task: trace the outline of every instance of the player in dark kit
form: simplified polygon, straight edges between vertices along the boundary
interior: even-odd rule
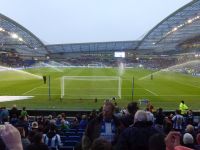
[[[46,76],[43,76],[43,79],[45,85],[46,83]]]
[[[153,80],[153,74],[151,74],[151,80]]]

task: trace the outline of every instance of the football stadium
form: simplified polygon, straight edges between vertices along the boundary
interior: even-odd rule
[[[0,150],[137,150],[185,150],[200,149],[200,117],[199,112],[200,102],[200,0],[192,0],[160,21],[138,40],[84,42],[48,44],[27,27],[11,17],[0,12]],[[30,18],[31,24],[39,23]],[[52,15],[52,24],[60,23],[54,20]],[[74,19],[72,14],[68,14]]]
[[[200,73],[199,66],[200,61],[199,46],[199,33],[198,33],[200,17],[198,13],[199,1],[193,1],[170,15],[159,23],[144,36],[142,40],[138,41],[125,41],[107,42],[63,44],[46,45],[30,31],[13,20],[1,14],[1,28],[0,26],[1,48],[0,54],[1,62],[0,87],[2,100],[1,105],[9,107],[13,104],[13,100],[18,100],[14,102],[20,107],[25,106],[28,108],[41,109],[85,109],[90,110],[93,108],[99,108],[104,100],[115,98],[120,106],[125,107],[129,101],[138,101],[149,100],[157,107],[161,106],[166,109],[171,110],[176,109],[181,100],[185,100],[191,108],[197,110],[199,106],[198,100],[200,99],[199,86],[200,81],[199,77]],[[45,85],[43,81],[45,77]]]

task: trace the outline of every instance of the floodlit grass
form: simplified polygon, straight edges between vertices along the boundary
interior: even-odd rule
[[[104,90],[95,89],[95,87],[99,87],[101,84],[101,87],[110,88],[112,84],[117,85],[116,83],[109,81],[108,82],[102,81],[102,84],[98,81],[96,85],[87,81],[81,82],[73,81],[75,82],[68,82],[67,88],[74,87],[80,87],[80,90],[75,90],[73,94],[77,94],[77,98],[72,98],[66,97],[62,100],[60,100],[61,93],[60,84],[60,78],[63,76],[118,76],[119,72],[117,68],[65,68],[61,69],[47,68],[42,68],[38,69],[30,69],[24,70],[30,73],[35,74],[40,76],[45,75],[51,77],[50,88],[50,92],[51,96],[49,99],[49,91],[48,84],[43,84],[42,78],[28,74],[22,72],[14,71],[0,71],[0,95],[2,96],[6,95],[13,96],[34,96],[34,98],[30,100],[24,100],[9,102],[4,102],[0,103],[1,106],[5,106],[10,107],[14,104],[16,104],[20,107],[25,106],[29,109],[63,109],[67,110],[88,109],[99,108],[104,100],[105,99],[98,99],[98,103],[94,103],[94,99],[96,96],[93,98],[92,94],[110,95],[106,98],[111,98],[111,94],[104,89]],[[156,108],[161,107],[169,110],[173,109],[177,109],[179,104],[181,100],[184,100],[187,105],[192,109],[198,110],[200,107],[200,78],[173,72],[154,72],[153,79],[152,81],[150,75],[153,71],[149,70],[139,69],[125,69],[124,74],[121,76],[122,80],[122,85],[121,90],[122,94],[122,98],[117,100],[118,104],[123,107],[127,106],[128,103],[132,101],[132,88],[133,76],[134,78],[134,82],[133,101],[137,101],[140,99],[149,99]],[[117,93],[117,86],[114,92]],[[86,97],[81,97],[81,95],[86,95]],[[92,90],[84,90],[90,88]]]

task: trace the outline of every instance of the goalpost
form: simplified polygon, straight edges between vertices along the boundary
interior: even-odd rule
[[[115,76],[64,76],[62,77],[61,78],[61,99],[65,99],[63,98],[70,99],[105,99],[113,97],[117,97],[117,98],[121,99],[121,77]]]

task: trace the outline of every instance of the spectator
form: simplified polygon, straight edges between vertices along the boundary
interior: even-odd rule
[[[79,128],[84,129],[85,129],[88,123],[88,120],[86,115],[82,115],[82,118],[79,125]]]
[[[19,115],[19,110],[18,110],[16,105],[13,105],[12,109],[10,111],[9,116],[10,114],[10,119],[14,117],[12,116],[16,116],[18,119]]]
[[[180,145],[180,139],[181,135],[180,132],[174,131],[170,131],[172,132],[168,132],[170,133],[166,136],[165,141],[166,146],[166,150],[175,150],[175,146],[176,147]]]
[[[189,125],[193,125],[193,114],[192,110],[190,110],[187,112],[186,121],[186,125],[191,124]]]
[[[197,145],[195,145],[195,149],[200,150],[200,133],[198,133],[196,137],[196,139]]]
[[[154,122],[154,117],[153,113],[148,109],[150,108],[146,108],[147,120],[152,126]]]
[[[57,117],[56,122],[56,126],[60,126],[61,124],[62,117],[60,113]]]
[[[152,135],[149,140],[149,150],[166,150],[166,146],[164,140],[164,135],[162,134],[157,133],[157,134]]]
[[[9,120],[9,113],[7,109],[5,108],[7,107],[2,107],[2,110],[0,114],[0,120],[2,123],[10,121]]]
[[[188,133],[192,135],[194,140],[196,138],[196,134],[194,128],[194,126],[193,126],[189,124],[189,125],[186,126],[185,133]],[[195,140],[194,143],[196,144]]]
[[[32,144],[34,141],[33,139],[34,137],[37,132],[38,131],[32,130],[30,132],[29,130],[28,137],[29,140]]]
[[[3,141],[5,145],[8,150],[23,150],[22,146],[21,137],[19,132],[15,127],[10,124],[6,123],[5,125],[6,126],[0,129],[0,134],[1,138]]]
[[[32,122],[31,126],[31,130],[34,131],[38,131],[38,122],[34,121],[35,122]]]
[[[25,131],[25,135],[28,135],[28,130],[29,126],[28,122],[27,117],[20,116],[19,120],[16,124],[16,127],[23,127]]]
[[[20,115],[21,116],[26,117],[24,116],[28,117],[28,114],[26,110],[26,107],[23,107]]]
[[[179,110],[181,111],[181,115],[186,115],[188,108],[188,106],[183,102],[185,101],[181,101],[181,103],[179,105]]]
[[[61,121],[61,125],[59,126],[59,130],[58,128],[60,134],[62,134],[66,132],[70,129],[68,123],[67,125],[64,119],[62,120]]]
[[[180,110],[176,110],[176,112],[175,117],[174,115],[172,119],[173,123],[173,129],[176,131],[180,131],[180,133],[183,129],[183,122],[184,120],[182,115],[180,115]]]
[[[21,137],[22,145],[24,150],[25,150],[27,146],[31,144],[29,140],[25,135],[25,133],[24,128],[20,127],[16,128],[19,130]]]
[[[147,108],[149,112],[150,111],[152,113],[154,108],[150,101],[147,101],[147,105],[146,110]]]
[[[27,147],[25,150],[49,150],[47,145],[42,142],[42,134],[40,133],[35,133],[35,135],[33,137],[33,143],[28,146]]]
[[[79,128],[79,119],[78,121],[77,117],[73,117],[75,118],[73,119],[71,124],[70,125],[71,128],[75,129]]]
[[[146,112],[142,110],[138,110],[135,115],[134,119],[134,123],[133,126],[131,126],[123,131],[119,138],[117,145],[117,150],[148,150],[148,143],[149,139],[153,134],[158,133],[151,125],[150,126],[147,120],[147,116]]]
[[[15,125],[17,124],[19,120],[16,115],[17,114],[13,114],[13,116],[10,120],[10,122],[13,126],[17,126]]]
[[[157,111],[156,115],[155,116],[155,128],[161,132],[163,132],[163,128],[165,116],[163,113],[163,109],[161,108],[160,107]]]
[[[164,121],[164,125],[163,126],[164,132],[166,135],[173,129],[173,125],[172,120],[173,114],[168,115],[167,117],[165,117]]]
[[[137,102],[132,102],[130,103],[129,103],[127,107],[128,113],[125,114],[121,119],[121,120],[123,124],[126,128],[133,124],[134,118],[134,116],[138,109],[138,105]]]
[[[97,140],[96,138],[92,144],[91,149],[92,150],[112,150],[112,144],[106,140],[102,138],[97,138]]]
[[[88,120],[90,121],[96,118],[97,117],[97,113],[95,109],[93,109],[89,116],[89,119]]]
[[[91,146],[94,140],[100,137],[115,145],[121,129],[121,125],[119,120],[114,116],[114,106],[111,102],[107,101],[103,106],[103,111],[98,117],[91,121],[89,123],[86,128],[85,133],[83,136],[82,141],[82,149],[84,150],[88,150]]]
[[[59,148],[62,144],[61,142],[60,135],[56,133],[56,126],[54,124],[50,124],[50,129],[48,133],[43,135],[43,140],[46,145],[49,145],[47,146],[51,149],[58,150]]]
[[[192,148],[193,150],[194,146],[194,140],[192,135],[188,133],[185,133],[183,136],[183,146],[190,148]]]

